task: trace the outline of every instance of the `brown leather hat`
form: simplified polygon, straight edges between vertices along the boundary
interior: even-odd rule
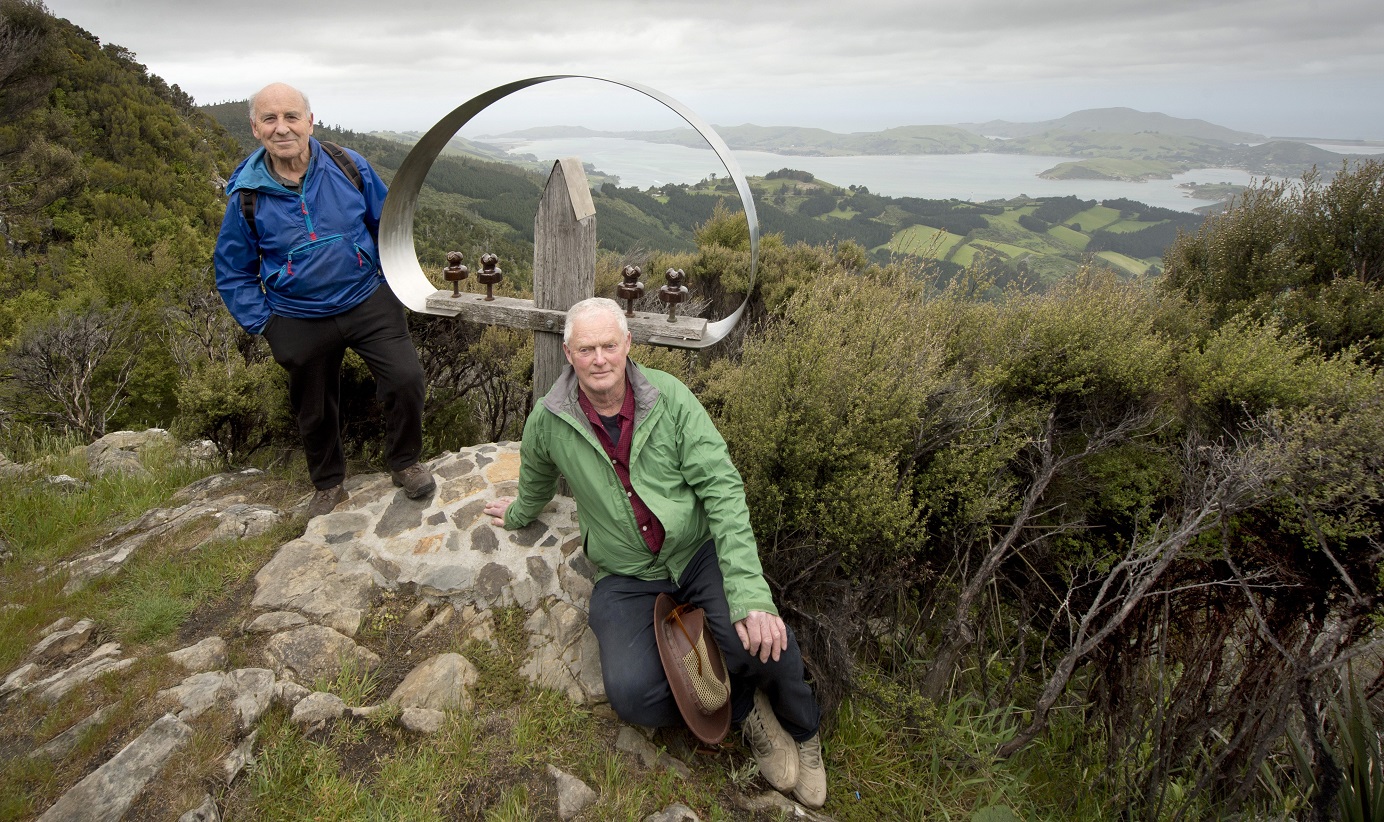
[[[705,623],[704,611],[689,604],[678,604],[668,594],[660,594],[656,599],[654,611],[654,625],[661,662],[680,712],[689,728],[698,739],[709,745],[719,744],[727,735],[730,725],[730,684],[723,657]]]

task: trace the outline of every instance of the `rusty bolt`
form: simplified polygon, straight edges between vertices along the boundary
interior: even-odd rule
[[[634,317],[633,305],[636,300],[644,295],[645,291],[644,284],[638,280],[642,275],[642,271],[638,266],[628,265],[621,270],[622,282],[617,288],[618,298],[626,300],[626,317]]]
[[[682,270],[670,268],[665,273],[667,284],[661,287],[659,293],[659,299],[669,306],[668,323],[676,322],[676,305],[686,300],[688,292],[687,288],[681,284],[686,277]]]
[[[498,256],[492,253],[485,253],[480,259],[482,269],[477,276],[478,281],[486,286],[486,301],[494,301],[493,286],[501,281],[504,275],[498,264]]]
[[[444,270],[444,278],[453,284],[453,297],[459,296],[459,284],[469,276],[469,269],[462,263],[463,255],[455,250],[447,253],[446,257],[448,265]]]

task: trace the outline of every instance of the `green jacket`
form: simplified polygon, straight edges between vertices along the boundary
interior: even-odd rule
[[[730,460],[726,444],[703,407],[688,388],[671,375],[627,362],[626,371],[635,395],[635,419],[630,461],[632,486],[665,528],[666,538],[660,553],[652,554],[637,530],[634,513],[617,475],[577,400],[578,381],[570,365],[526,420],[521,446],[521,464],[518,495],[505,514],[505,528],[520,528],[533,521],[555,494],[559,474],[565,476],[574,494],[587,555],[602,576],[613,574],[649,580],[670,579],[676,582],[701,544],[713,538],[732,622],[741,620],[752,610],[778,614],[763,575],[745,501],[742,478]]]

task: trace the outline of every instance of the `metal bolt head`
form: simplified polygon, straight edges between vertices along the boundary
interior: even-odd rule
[[[661,287],[659,293],[659,300],[667,304],[675,304],[685,301],[688,291],[682,284],[686,276],[682,270],[670,268],[664,273],[667,284]]]
[[[683,270],[670,268],[664,273],[667,284],[661,287],[659,293],[659,300],[668,306],[668,323],[676,322],[676,305],[686,300],[688,292],[687,288],[681,284],[685,277]]]
[[[444,270],[444,275],[447,280],[453,282],[464,280],[469,276],[469,269],[462,263],[463,255],[459,252],[453,251],[446,254],[448,265]]]
[[[622,282],[617,288],[617,296],[626,301],[626,317],[634,316],[633,307],[634,301],[643,296],[645,292],[644,284],[638,280],[643,271],[637,266],[628,265],[622,269]]]
[[[486,253],[480,258],[481,268],[477,278],[480,283],[489,285],[500,282],[502,279],[503,273],[498,264],[498,256],[492,253]]]

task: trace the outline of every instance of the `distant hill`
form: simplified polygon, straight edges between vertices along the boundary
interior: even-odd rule
[[[715,126],[717,132],[731,149],[763,151],[793,156],[911,155],[975,153],[992,149],[992,141],[951,126],[904,126],[877,132],[842,134],[818,128],[743,124],[736,126]],[[520,139],[551,139],[605,137],[704,148],[707,144],[695,130],[686,128],[651,131],[597,131],[581,127],[560,126],[529,129],[491,136]]]
[[[443,155],[456,155],[472,157],[477,159],[510,161],[514,158],[509,155],[500,147],[473,141],[454,135],[443,150]],[[371,136],[403,143],[409,145],[416,144],[423,136],[423,132],[405,132],[379,131],[372,132]]]
[[[1301,169],[1315,165],[1325,175],[1330,176],[1340,169],[1342,161],[1348,158],[1356,160],[1364,159],[1367,155],[1344,155],[1299,142],[1280,140],[1243,148],[1238,151],[1240,163],[1250,172],[1280,176],[1292,176],[1301,173]]]
[[[1127,134],[1150,132],[1229,143],[1259,143],[1267,139],[1262,135],[1234,130],[1199,119],[1186,119],[1155,112],[1144,112],[1125,107],[1080,110],[1054,120],[1023,123],[995,120],[984,123],[960,123],[956,127],[978,135],[1006,138],[1030,137],[1050,132],[1097,132]]]

